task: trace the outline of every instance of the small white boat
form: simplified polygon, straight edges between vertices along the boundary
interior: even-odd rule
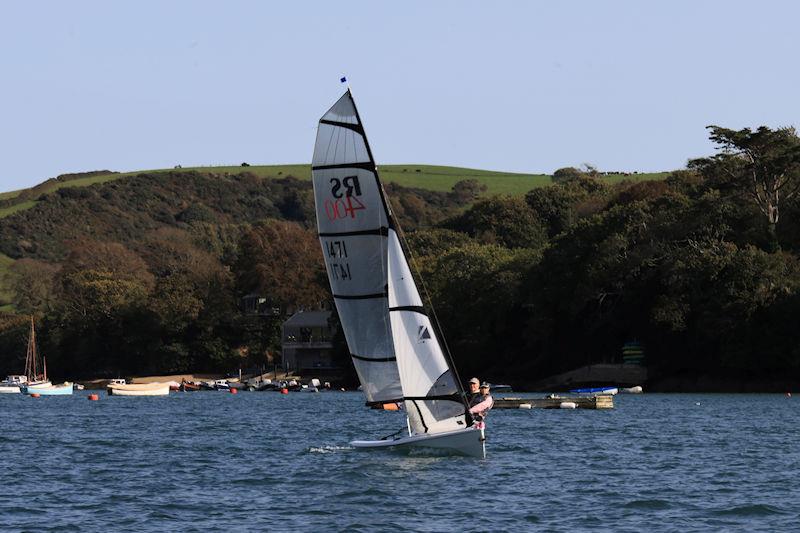
[[[219,379],[221,380],[215,380],[213,383],[213,388],[216,390],[222,391],[226,391],[230,390],[231,387],[228,381],[223,379]]]
[[[6,379],[0,382],[0,394],[20,393],[22,388],[27,382],[27,376],[23,375],[9,375]]]
[[[28,389],[41,389],[48,388],[53,386],[50,380],[38,380],[36,381],[32,381],[22,386],[23,388]]]
[[[633,386],[635,387],[623,388],[621,390],[622,393],[631,394],[642,394],[644,389],[640,386]]]
[[[170,388],[169,383],[154,383],[132,384],[123,384],[111,383],[107,385],[107,392],[109,395],[126,396],[164,396],[169,394]]]

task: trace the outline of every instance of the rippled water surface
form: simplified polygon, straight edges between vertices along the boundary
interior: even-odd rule
[[[617,396],[615,410],[494,410],[490,416],[487,460],[441,456],[436,457],[380,451],[355,451],[347,445],[350,439],[381,437],[405,425],[402,414],[367,410],[359,393],[304,394],[195,392],[156,398],[101,397],[99,402],[86,401],[87,390],[70,397],[29,398],[19,395],[0,395],[0,466],[6,475],[0,487],[0,530],[215,530],[478,531],[585,531],[598,529],[620,531],[796,530],[800,521],[800,398],[772,395],[665,395]]]

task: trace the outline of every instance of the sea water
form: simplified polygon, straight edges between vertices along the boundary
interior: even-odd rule
[[[100,397],[100,401],[87,401],[87,390],[68,397],[0,396],[0,531],[122,531],[278,530],[283,531],[658,531],[797,530],[800,522],[800,399],[783,395],[655,394],[616,397],[614,410],[494,410],[488,420],[487,459],[355,450],[348,445],[350,439],[378,438],[404,427],[403,413],[368,410],[360,393],[188,392],[162,397]]]

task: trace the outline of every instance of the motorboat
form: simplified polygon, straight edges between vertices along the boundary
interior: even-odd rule
[[[21,386],[27,383],[27,377],[24,375],[9,375],[6,379],[0,382],[0,394],[21,393]]]

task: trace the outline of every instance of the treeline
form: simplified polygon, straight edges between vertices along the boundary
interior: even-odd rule
[[[552,186],[532,190],[524,197],[478,198],[480,188],[476,182],[463,181],[449,194],[387,186],[394,208],[405,229],[408,246],[460,370],[522,385],[584,364],[622,361],[621,345],[634,340],[643,344],[654,384],[663,388],[743,388],[780,389],[800,376],[800,359],[795,322],[800,306],[800,201],[800,142],[793,129],[730,130],[714,127],[710,135],[720,148],[715,155],[694,161],[662,181],[607,183],[590,168],[562,170]],[[35,208],[0,222],[0,251],[17,259],[11,277],[17,311],[41,317],[46,350],[53,367],[86,374],[224,370],[265,361],[279,346],[278,318],[251,317],[238,308],[242,295],[261,294],[276,308],[317,307],[330,297],[315,228],[310,183],[289,178],[265,180],[243,174],[234,176],[174,173],[133,178],[45,197]],[[5,315],[0,322],[0,365],[10,371],[18,369],[25,318]]]
[[[621,345],[631,340],[643,343],[654,386],[673,389],[714,388],[729,390],[769,389],[784,390],[800,377],[800,351],[795,323],[800,307],[800,261],[800,203],[796,194],[800,183],[800,142],[793,129],[740,131],[711,127],[711,137],[721,149],[715,156],[691,161],[686,170],[673,173],[665,180],[607,186],[589,172],[562,172],[556,186],[530,191],[524,199],[498,198],[478,202],[465,213],[442,224],[445,229],[416,236],[429,253],[421,259],[452,348],[469,374],[485,371],[518,382],[527,382],[586,364],[622,362]]]
[[[316,234],[311,182],[287,176],[265,179],[246,172],[235,175],[178,171],[165,173],[146,174],[82,188],[64,188],[38,197],[36,206],[0,220],[0,251],[16,260],[3,282],[11,290],[16,313],[0,315],[0,373],[18,373],[23,366],[28,315],[37,316],[40,344],[55,377],[117,376],[130,374],[217,371],[273,364],[280,349],[280,324],[288,312],[301,308],[317,308],[327,303],[329,292]],[[448,193],[389,186],[399,215],[416,225],[432,226],[464,208],[482,190],[476,183],[461,183]],[[254,315],[244,311],[241,300],[246,294],[266,297],[266,308],[279,310],[278,315]]]

